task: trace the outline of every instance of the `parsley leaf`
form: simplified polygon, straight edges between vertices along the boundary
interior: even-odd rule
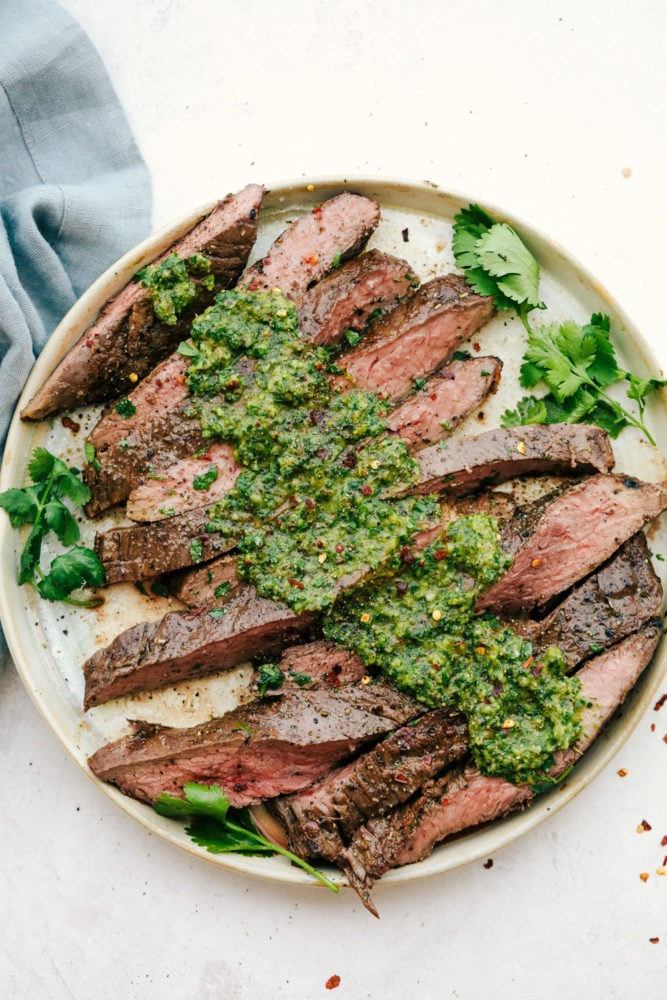
[[[33,483],[23,488],[12,488],[0,494],[0,506],[6,511],[15,530],[27,524],[32,526],[20,555],[18,582],[36,587],[42,597],[48,600],[62,600],[79,606],[92,607],[102,603],[99,599],[79,600],[69,596],[73,591],[85,585],[100,586],[104,581],[104,570],[98,557],[91,549],[77,545],[54,559],[47,574],[41,569],[40,560],[43,540],[51,530],[64,546],[73,546],[80,538],[79,527],[63,497],[78,505],[86,503],[90,497],[89,490],[81,480],[79,471],[66,465],[63,461],[43,447],[37,447],[28,462],[28,471]]]
[[[268,689],[276,689],[282,686],[284,679],[284,675],[277,664],[271,663],[266,663],[259,666],[258,671],[258,678],[257,682],[259,695],[263,697]]]
[[[266,839],[257,829],[247,808],[238,809],[231,806],[228,798],[218,785],[208,786],[190,782],[183,786],[184,800],[164,792],[159,795],[153,808],[161,815],[169,817],[190,817],[192,820],[186,831],[193,841],[203,847],[210,853],[236,853],[248,856],[268,856],[280,854],[307,872],[334,892],[338,892],[338,887],[321,872],[288,850]]]

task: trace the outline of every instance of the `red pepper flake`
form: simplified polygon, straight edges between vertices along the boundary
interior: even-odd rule
[[[667,743],[667,735],[666,733],[663,737],[663,742]]]
[[[656,728],[654,723],[652,723],[650,727],[650,731],[653,732],[655,731],[655,727]]]
[[[659,937],[653,937],[649,938],[649,940],[650,943],[655,944],[659,943],[660,939]]]
[[[489,858],[483,865],[483,868],[488,870],[492,868],[494,863],[493,859]]]
[[[67,416],[64,416],[61,421],[62,425],[66,428],[76,433],[80,430],[80,424],[75,421],[71,418]]]
[[[447,554],[447,549],[439,549],[434,552],[434,558],[436,561],[440,561],[445,558],[446,558]]]
[[[637,832],[647,832],[652,830],[652,826],[648,822],[646,819],[643,819],[637,828]]]
[[[344,552],[345,548],[343,544],[341,543],[337,543],[335,547],[335,551],[340,554]]]
[[[659,699],[654,706],[654,711],[659,711],[667,701],[667,693],[664,693]]]
[[[308,509],[314,509],[315,507],[315,501],[311,498],[307,497],[304,501],[304,506]]]
[[[176,379],[177,383],[181,385],[185,384],[185,375],[181,374],[179,374]]]
[[[310,266],[314,266],[318,263],[319,259],[318,255],[316,253],[312,253],[303,258],[303,263]]]
[[[400,771],[396,771],[393,776],[395,781],[402,784],[407,784],[409,779],[406,774]]]
[[[646,883],[647,882],[649,877],[649,873],[645,872],[641,872],[639,876],[640,880],[644,883]]]
[[[253,279],[247,286],[247,287],[249,291],[253,291],[257,290],[260,286],[260,284],[258,280],[257,279]]]
[[[401,232],[401,234],[403,241],[405,243],[409,242],[409,230],[406,226]]]
[[[293,578],[287,578],[287,582],[292,585],[297,587],[300,589],[305,589],[305,587],[303,583]]]
[[[368,496],[372,495],[373,491],[371,486],[367,484],[366,484],[361,487],[361,493],[366,496]]]
[[[661,841],[661,846],[667,846],[667,835],[664,835]]]
[[[441,803],[442,805],[446,805],[450,803],[450,799],[446,796],[441,799]]]
[[[332,990],[336,988],[340,985],[341,980],[339,975],[334,974],[326,981],[325,986],[327,990]]]
[[[522,665],[521,669],[527,669],[534,661],[534,656],[531,655],[526,659]]]
[[[311,214],[315,215],[318,219],[321,218],[322,214],[322,210],[321,206],[316,206],[316,207],[312,209],[312,213]]]
[[[662,867],[667,867],[667,854],[663,859],[662,865],[664,866]]]
[[[475,352],[480,352],[481,350],[481,346],[478,342],[474,342],[472,346]]]

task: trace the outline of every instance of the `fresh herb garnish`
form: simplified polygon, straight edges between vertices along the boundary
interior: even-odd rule
[[[226,595],[230,591],[231,587],[231,581],[226,581],[215,587],[214,591],[214,595],[216,598],[220,598]],[[212,580],[208,580],[209,584]]]
[[[191,540],[189,548],[189,553],[191,561],[194,563],[201,561],[203,557],[203,542],[199,539],[196,538]]]
[[[281,687],[284,681],[284,675],[277,664],[271,663],[266,663],[259,666],[257,684],[259,696],[263,697],[268,689],[272,690]]]
[[[192,820],[186,831],[193,841],[213,854],[234,853],[249,856],[269,856],[280,854],[305,871],[333,892],[338,892],[338,887],[321,872],[288,850],[266,839],[257,829],[248,810],[231,807],[228,798],[218,785],[207,786],[196,783],[186,783],[183,788],[185,799],[176,798],[167,793],[160,793],[153,808],[161,815],[169,817],[188,817]]]
[[[643,422],[647,398],[651,393],[667,384],[667,379],[642,379],[619,368],[610,336],[610,321],[607,315],[594,314],[589,323],[582,327],[571,321],[560,324],[550,324],[531,330],[520,374],[521,385],[529,390],[542,383],[550,390],[544,397],[528,396],[519,401],[516,409],[504,411],[501,424],[506,427],[529,423],[584,422],[600,425],[614,438],[626,427],[635,426],[643,432],[652,445],[656,443]],[[630,383],[626,395],[637,403],[639,412],[637,417],[608,394],[607,387],[623,381]]]
[[[514,309],[528,331],[528,344],[520,374],[521,385],[528,389],[543,383],[549,390],[547,396],[524,396],[513,410],[506,410],[501,421],[503,427],[564,422],[597,424],[615,438],[625,427],[634,426],[643,432],[652,445],[656,443],[644,424],[644,413],[648,395],[667,384],[667,380],[653,378],[643,379],[619,368],[610,336],[610,321],[607,315],[594,314],[588,324],[581,326],[572,321],[532,327],[528,320],[529,313],[536,308],[544,308],[539,299],[539,265],[516,232],[508,224],[498,222],[478,205],[470,205],[455,216],[453,250],[457,263],[464,271],[467,282],[480,294],[492,296],[498,309]],[[636,402],[639,413],[637,417],[608,394],[607,387],[624,380],[630,384],[625,395]]]
[[[79,471],[67,465],[43,447],[37,447],[27,467],[33,484],[23,488],[12,488],[0,494],[0,505],[9,515],[12,527],[32,526],[21,553],[18,583],[33,585],[44,599],[52,601],[61,600],[81,607],[96,607],[103,603],[101,599],[80,600],[69,596],[72,592],[85,585],[100,586],[104,583],[104,569],[98,557],[91,549],[75,544],[80,538],[79,526],[63,499],[68,499],[76,505],[84,505],[90,498],[89,490],[81,480]],[[51,530],[63,545],[73,547],[53,559],[48,572],[44,572],[40,565],[42,541]]]
[[[123,418],[127,419],[133,416],[136,412],[136,406],[129,398],[125,397],[117,402],[114,407],[115,411]]]
[[[356,331],[350,328],[347,328],[344,333],[345,338],[348,344],[352,347],[357,345],[361,339],[361,335]]]
[[[195,476],[192,481],[193,489],[197,491],[207,491],[213,483],[217,480],[219,475],[217,466],[214,464],[210,464],[206,472]]]

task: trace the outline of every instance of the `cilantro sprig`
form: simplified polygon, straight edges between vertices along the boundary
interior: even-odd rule
[[[279,853],[304,870],[322,884],[334,892],[338,892],[338,887],[321,872],[285,848],[270,841],[258,831],[247,808],[237,809],[231,806],[228,798],[218,784],[209,786],[192,782],[184,784],[183,790],[185,798],[181,799],[164,792],[158,796],[154,808],[161,815],[174,818],[183,817],[192,819],[185,831],[194,842],[203,847],[210,853],[235,853],[247,856],[271,856]]]
[[[496,220],[478,205],[472,204],[455,215],[453,251],[458,265],[464,270],[467,283],[479,294],[492,296],[498,310],[514,309],[527,330],[528,341],[520,373],[520,384],[528,390],[542,385],[549,391],[543,396],[527,395],[520,400],[515,408],[506,410],[501,419],[502,427],[563,422],[597,424],[615,438],[625,427],[634,426],[643,432],[651,444],[656,444],[644,421],[647,399],[653,392],[667,384],[667,380],[656,378],[643,379],[620,368],[610,336],[610,321],[607,315],[594,314],[589,323],[582,326],[572,321],[532,326],[527,317],[533,310],[545,308],[539,298],[540,266],[511,225]],[[626,396],[637,404],[637,415],[609,395],[608,388],[621,382],[627,382]]]
[[[102,603],[101,599],[95,598],[88,600],[71,597],[72,592],[86,585],[101,586],[104,582],[104,569],[97,555],[89,548],[76,544],[80,538],[79,526],[64,500],[67,499],[76,505],[84,505],[90,498],[89,490],[81,480],[78,470],[71,468],[43,447],[37,447],[27,465],[32,484],[22,488],[11,488],[0,494],[0,506],[9,514],[11,526],[17,529],[27,525],[32,526],[23,547],[20,558],[18,583],[33,585],[43,598],[52,601],[61,600],[77,606],[96,607]],[[62,544],[71,548],[53,559],[47,573],[40,566],[42,542],[51,530]]]

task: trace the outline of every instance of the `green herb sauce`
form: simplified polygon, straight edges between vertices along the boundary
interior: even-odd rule
[[[158,263],[148,265],[137,273],[137,278],[145,288],[150,290],[154,313],[157,318],[166,325],[176,325],[179,316],[198,296],[200,286],[211,292],[215,286],[215,278],[211,271],[211,260],[199,252],[185,259],[181,258],[175,252]]]
[[[279,292],[251,292],[239,289],[218,294],[214,304],[194,321],[185,353],[191,360],[186,376],[192,414],[200,420],[204,436],[229,440],[243,469],[234,488],[213,508],[208,528],[237,538],[240,575],[253,582],[261,595],[287,603],[292,609],[324,611],[324,634],[361,655],[362,659],[429,706],[455,704],[467,715],[473,753],[481,770],[517,781],[542,781],[555,752],[576,740],[582,705],[579,682],[564,675],[565,658],[555,647],[533,659],[532,646],[488,615],[474,615],[475,597],[505,571],[512,559],[500,548],[497,521],[484,514],[459,519],[449,525],[445,536],[425,550],[413,552],[410,547],[419,529],[439,523],[440,509],[434,497],[388,499],[391,492],[416,481],[419,471],[404,442],[386,434],[388,406],[378,393],[334,390],[336,367],[332,352],[301,339],[295,306]],[[276,667],[265,665],[260,679],[263,690],[281,683]],[[192,542],[192,561],[202,554]]]

